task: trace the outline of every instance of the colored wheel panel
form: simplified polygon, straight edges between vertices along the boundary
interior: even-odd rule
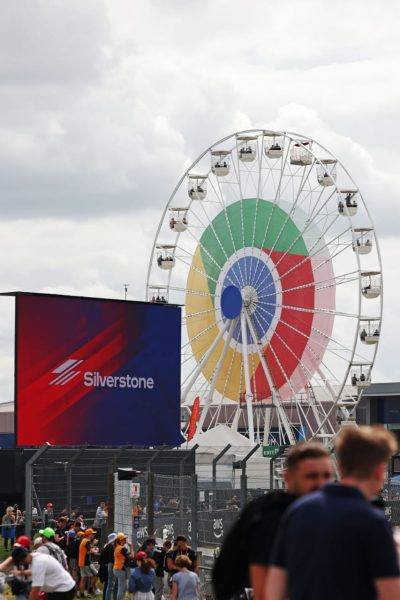
[[[322,270],[308,255],[307,247],[297,226],[283,209],[266,200],[250,198],[232,204],[218,214],[204,231],[194,255],[187,285],[188,293],[186,299],[188,312],[187,327],[195,357],[198,362],[217,336],[226,319],[221,308],[221,296],[228,287],[236,287],[250,304],[248,309],[257,336],[255,340],[247,327],[250,354],[249,363],[252,389],[259,397],[271,398],[271,391],[257,352],[257,346],[261,346],[273,382],[284,400],[302,388],[318,367],[318,357],[324,354],[314,349],[319,343],[313,332],[316,272],[324,277],[329,270],[329,261]],[[242,368],[237,368],[242,361],[242,334],[239,322],[234,327],[228,355],[220,371],[215,387],[220,394],[237,401],[243,392],[243,379]],[[222,340],[203,369],[204,377],[209,378],[216,367],[223,345]],[[332,320],[318,318],[318,336],[329,335]],[[335,301],[331,293],[327,300],[331,306]],[[200,295],[193,294],[193,290],[199,290]]]

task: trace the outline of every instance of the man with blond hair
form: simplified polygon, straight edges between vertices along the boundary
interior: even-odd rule
[[[304,600],[398,600],[400,596],[400,574],[396,550],[391,529],[383,513],[371,506],[370,501],[382,488],[388,461],[397,448],[397,443],[393,434],[381,427],[344,428],[339,434],[336,443],[336,453],[341,483],[327,485],[318,492],[295,502],[288,510],[282,522],[273,552],[266,591],[265,600]]]

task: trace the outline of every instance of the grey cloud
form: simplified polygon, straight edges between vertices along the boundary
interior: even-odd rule
[[[108,27],[104,11],[99,3],[90,3],[79,0],[71,0],[67,3],[61,0],[20,0],[14,1],[6,0],[2,5],[0,25],[0,77],[2,86],[13,84],[33,86],[52,85],[64,86],[86,83],[100,76],[102,64],[105,58],[102,48],[108,34]]]
[[[108,0],[104,2],[5,0],[0,21],[0,268],[2,289],[17,288],[121,297],[123,282],[131,282],[130,296],[143,298],[148,259],[159,218],[173,188],[191,162],[212,143],[236,130],[266,126],[294,130],[314,137],[340,157],[363,192],[379,234],[388,281],[396,277],[398,223],[400,219],[398,171],[399,76],[395,58],[400,50],[396,18],[400,12],[398,2],[388,2],[389,9],[371,5],[366,12],[363,2],[341,0],[330,6],[318,1],[275,3],[256,0],[250,4],[238,1],[201,2]],[[377,371],[379,377],[392,378],[396,372],[394,341],[389,330],[382,338]],[[9,313],[0,307],[0,370],[9,368],[10,346],[4,339],[9,333]],[[386,317],[396,324],[398,289],[389,283],[385,303]],[[0,374],[0,401],[9,385]]]

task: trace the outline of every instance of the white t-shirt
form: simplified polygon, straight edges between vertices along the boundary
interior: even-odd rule
[[[37,587],[46,592],[65,592],[70,590],[74,587],[75,583],[71,576],[61,565],[56,559],[48,555],[35,552],[32,555],[31,571],[32,569],[32,587]]]

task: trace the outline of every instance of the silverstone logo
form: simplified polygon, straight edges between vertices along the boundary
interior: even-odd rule
[[[83,374],[83,383],[85,387],[100,388],[119,388],[142,389],[154,389],[154,379],[150,377],[141,377],[130,375],[113,376],[109,375],[101,375],[99,371],[85,371]],[[48,385],[64,385],[68,383],[83,371],[75,369],[85,361],[72,358],[69,358],[51,372],[57,376]]]
[[[73,370],[84,361],[71,358],[62,363],[62,364],[52,371],[52,373],[57,375],[48,385],[64,385],[73,379],[82,372]]]

